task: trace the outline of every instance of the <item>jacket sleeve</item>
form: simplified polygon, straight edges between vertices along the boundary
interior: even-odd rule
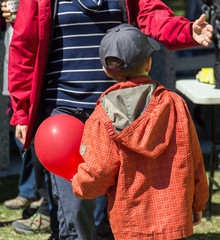
[[[194,125],[192,120],[190,116],[189,120],[190,130],[191,147],[192,149],[192,154],[194,166],[194,193],[193,208],[193,212],[204,211],[206,207],[206,204],[208,200],[209,196],[208,185],[206,173],[204,165],[203,155],[201,149],[200,145]]]
[[[19,6],[17,16],[15,21],[13,34],[9,49],[9,55],[8,78],[8,88],[10,93],[12,106],[13,110],[13,114],[10,123],[13,125],[24,124],[28,124],[28,119],[29,101],[34,71],[34,67],[38,45],[38,20],[37,15],[38,9],[37,0],[21,0]]]
[[[85,124],[84,131],[81,143],[81,154],[85,162],[80,164],[78,168],[78,172],[74,176],[72,180],[73,191],[76,196],[81,198],[92,199],[98,196],[105,195],[111,187],[115,185],[117,177],[120,164],[116,149],[117,149],[114,145],[115,143],[110,139],[105,127],[102,123],[97,120],[90,117]]]
[[[183,17],[174,16],[174,14],[169,7],[165,5],[162,1],[158,0],[136,0],[138,1],[126,0],[133,4],[129,7],[132,9],[130,18],[132,22],[135,22],[141,31],[155,39],[156,39],[163,44],[169,49],[177,49],[195,46],[199,45],[192,39],[191,30],[192,22]]]
[[[192,160],[193,166],[192,166],[194,178],[194,192],[193,203],[192,208],[193,212],[204,211],[206,206],[206,202],[208,201],[209,195],[207,179],[206,173],[204,165],[203,155],[201,149],[199,141],[195,127],[192,118],[186,105],[186,103],[184,103],[185,105],[186,113],[188,121],[188,138],[190,143],[189,146],[190,153],[188,157],[193,159]]]

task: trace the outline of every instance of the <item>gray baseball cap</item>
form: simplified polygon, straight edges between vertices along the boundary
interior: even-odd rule
[[[116,57],[120,59],[123,63],[119,68],[112,70],[118,70],[127,69],[136,65],[143,61],[148,57],[155,51],[160,50],[160,44],[156,41],[143,33],[136,27],[132,25],[128,24],[122,24],[108,30],[106,34],[102,40],[100,44],[99,51],[100,60],[103,66],[107,69],[113,69],[107,65],[106,60],[107,57]]]

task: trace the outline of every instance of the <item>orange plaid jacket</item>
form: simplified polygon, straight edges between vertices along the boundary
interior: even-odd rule
[[[77,197],[91,199],[106,194],[108,201],[108,214],[111,226],[115,239],[142,240],[148,239],[161,240],[179,239],[193,234],[192,217],[192,211],[203,211],[208,198],[208,187],[201,149],[193,122],[185,102],[180,96],[146,77],[139,77],[129,81],[116,84],[102,94],[92,115],[86,122],[82,139],[80,152],[85,162],[79,165],[78,172],[72,179],[73,192]]]

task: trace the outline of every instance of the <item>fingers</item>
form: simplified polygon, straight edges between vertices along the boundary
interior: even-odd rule
[[[2,4],[2,8],[1,9],[3,13],[2,16],[3,17],[6,19],[6,22],[12,22],[12,19],[8,19],[12,14],[11,15],[10,9],[6,7],[6,2],[3,2]]]
[[[25,143],[27,128],[27,126],[25,125],[17,125],[15,129],[15,135],[18,140],[23,144]]]
[[[24,140],[22,136],[21,132],[17,132],[16,135],[15,135],[18,140],[23,144],[24,144]]]
[[[209,45],[212,41],[210,38],[206,37],[205,37],[201,44],[202,45],[206,47],[210,46]]]
[[[12,18],[8,19],[6,17],[5,21],[9,23],[15,23],[15,19],[10,19]]]
[[[5,6],[4,8],[3,5],[1,9],[3,13],[10,13],[10,9],[9,8]]]
[[[6,1],[3,1],[1,5],[2,7],[6,7]]]
[[[206,26],[208,32],[209,31],[211,34],[213,31],[213,26],[209,24]]]
[[[208,30],[207,29],[206,36],[207,38],[211,40],[212,36],[212,32],[211,32]]]
[[[204,40],[205,41],[208,43],[211,43],[212,42],[211,37],[212,36],[208,37],[210,36],[206,36]]]
[[[7,7],[6,2],[5,0],[3,3],[2,1],[1,8],[2,12],[10,12],[10,9]]]
[[[201,45],[205,46],[206,47],[210,46],[209,45],[209,43],[205,41],[203,41]]]
[[[205,30],[205,34],[204,38],[203,43],[204,46],[208,46],[212,41],[212,37],[213,33],[212,34],[213,30],[213,27],[211,25],[207,25]]]
[[[5,18],[7,18],[11,16],[11,13],[9,12],[5,12],[1,15]]]
[[[205,23],[206,19],[206,15],[204,14],[202,14],[199,19],[196,20],[198,21],[197,24],[199,25],[203,25]]]

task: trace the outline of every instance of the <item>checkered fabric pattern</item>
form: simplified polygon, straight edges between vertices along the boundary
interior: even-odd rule
[[[78,172],[73,178],[72,182],[74,194],[82,198],[93,198],[106,194],[108,199],[108,213],[111,226],[116,240],[143,240],[148,239],[163,240],[179,239],[193,234],[192,217],[192,211],[203,211],[208,198],[208,187],[201,149],[192,119],[185,102],[181,97],[162,86],[158,86],[145,112],[128,127],[117,134],[107,114],[99,101],[95,110],[86,123],[82,140],[85,151],[83,157],[85,163],[80,164]],[[117,84],[106,91],[101,97],[108,92],[118,89],[131,87],[154,82],[144,77],[134,79],[130,81]]]

